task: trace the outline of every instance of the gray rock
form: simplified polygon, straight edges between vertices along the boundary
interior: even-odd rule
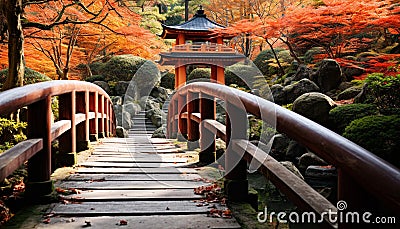
[[[346,100],[354,98],[362,91],[362,88],[359,86],[354,86],[345,90],[338,94],[337,99],[338,100]]]
[[[107,94],[111,94],[111,90],[107,82],[103,81],[94,81],[93,84],[95,84],[103,89]]]
[[[365,69],[361,67],[354,65],[350,65],[352,66],[346,66],[342,68],[342,71],[344,75],[345,76],[347,81],[350,81],[354,79],[354,76],[358,76],[362,75],[365,71]]]
[[[162,123],[162,115],[152,115],[150,118],[150,119],[154,126],[158,127],[157,128],[161,127]]]
[[[127,112],[131,114],[131,116],[133,116],[137,114],[141,111],[141,108],[139,104],[131,103],[132,102],[128,103],[127,103],[123,105],[123,111]]]
[[[303,146],[301,145],[297,142],[292,140],[291,142],[290,140],[288,147],[287,146],[286,156],[286,160],[292,161],[293,162],[298,160],[296,159],[302,155],[307,152],[307,149]]]
[[[285,160],[286,156],[286,152],[290,141],[290,139],[284,135],[280,134],[278,134],[274,136],[274,141],[272,145],[270,155],[274,158],[279,161],[281,161]]]
[[[312,74],[312,69],[311,69],[304,65],[300,65],[297,69],[297,70],[293,78],[294,81],[300,81],[302,79],[310,79],[310,75]]]
[[[286,77],[283,84],[285,86],[290,85],[294,79],[294,76],[288,76],[290,77]]]
[[[167,131],[165,126],[162,126],[160,127],[156,130],[153,132],[152,137],[153,138],[166,138],[166,131]]]
[[[295,101],[298,97],[306,93],[311,92],[318,92],[321,90],[320,89],[315,83],[308,79],[303,79],[299,81],[285,87],[284,88],[283,90],[286,96],[286,103],[291,103]]]
[[[283,90],[284,88],[283,86],[279,84],[276,84],[270,87],[273,98],[274,103],[278,104],[279,105],[287,104],[287,101],[285,91]]]
[[[125,111],[122,111],[119,113],[114,114],[116,115],[117,126],[121,126],[126,129],[130,129],[132,127],[133,123],[131,119],[131,115],[130,113]]]
[[[166,89],[162,87],[154,87],[151,92],[150,95],[151,96],[157,99],[160,99],[160,102],[165,102],[168,98],[168,93],[167,89]]]
[[[353,83],[349,82],[343,82],[338,86],[338,90],[343,91],[353,86]]]
[[[369,94],[371,94],[370,89],[369,89],[367,84],[364,84],[362,88],[360,93],[356,96],[354,102],[357,103],[363,103],[371,99],[371,95]]]
[[[327,92],[333,89],[337,88],[342,81],[342,72],[340,66],[335,60],[330,59],[326,59],[321,62],[319,67],[316,72],[312,73],[311,79],[318,85],[322,92]]]
[[[140,97],[139,88],[133,81],[131,81],[126,89],[125,93],[124,96],[125,94],[124,100],[126,101],[129,97],[132,101],[136,101],[139,100]]]
[[[295,100],[293,104],[292,110],[297,113],[307,118],[324,126],[327,126],[329,121],[329,111],[335,107],[336,105],[332,99],[326,95],[316,92],[312,92],[304,94]]]
[[[128,137],[128,133],[127,132],[123,127],[119,126],[117,126],[116,129],[116,133],[117,137],[121,138],[125,138]]]
[[[299,165],[299,169],[302,171],[304,171],[311,165],[327,165],[327,163],[322,159],[315,154],[311,152],[309,152],[304,154],[300,157],[298,165]]]

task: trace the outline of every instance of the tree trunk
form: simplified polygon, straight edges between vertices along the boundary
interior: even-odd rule
[[[9,69],[7,78],[4,84],[2,89],[5,90],[10,89],[16,87],[23,86],[24,72],[24,48],[23,50],[24,38],[23,31],[21,22],[22,6],[22,0],[5,0],[5,4],[7,19],[9,39],[8,40],[8,53]]]
[[[274,49],[273,44],[271,44],[268,40],[267,38],[266,41],[266,42],[269,46],[271,50],[276,61],[278,66],[281,73],[280,75],[283,76],[285,73],[285,71],[281,64],[279,59]]]

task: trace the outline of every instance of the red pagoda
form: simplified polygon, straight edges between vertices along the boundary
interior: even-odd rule
[[[211,80],[223,84],[225,83],[224,72],[225,67],[244,60],[245,56],[236,52],[235,50],[225,45],[224,44],[224,39],[229,39],[233,37],[214,34],[215,33],[211,30],[216,29],[226,28],[225,27],[207,18],[201,6],[200,8],[194,16],[189,20],[181,24],[172,26],[162,25],[163,31],[160,36],[165,39],[176,39],[175,45],[171,48],[169,52],[164,52],[160,53],[161,58],[159,62],[162,65],[175,65],[175,89],[186,84],[186,66],[194,64],[207,65],[211,66]]]

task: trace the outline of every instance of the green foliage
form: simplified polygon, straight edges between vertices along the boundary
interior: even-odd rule
[[[2,145],[0,145],[0,152],[2,152],[12,147],[17,143],[26,140],[26,136],[21,131],[27,127],[27,123],[25,122],[16,122],[16,121],[3,118],[0,118],[0,141]]]
[[[225,69],[225,84],[228,85],[235,84],[241,87],[249,88],[249,87],[253,85],[248,85],[244,82],[252,83],[253,81],[254,76],[260,75],[260,71],[254,66],[245,65],[240,63],[234,65],[230,66]]]
[[[168,89],[174,89],[175,85],[175,74],[170,72],[168,72],[161,77],[160,86]]]
[[[254,117],[255,116],[251,116],[249,120],[249,128],[248,130],[249,140],[259,140],[262,131],[263,125],[263,121]]]
[[[43,74],[26,67],[25,69],[24,76],[24,85],[32,84],[42,82],[48,81],[52,80],[52,79]],[[8,69],[3,69],[5,70],[0,70],[0,84],[4,84],[4,83],[6,80],[8,73]]]
[[[345,137],[368,150],[398,167],[400,167],[400,150],[399,152],[400,143],[399,139],[400,135],[400,116],[396,115],[390,116],[381,116],[369,116],[358,119],[351,122],[349,126],[347,126],[343,135]]]
[[[120,56],[115,56],[111,58],[108,62],[105,63],[104,67],[100,70],[100,74],[105,76],[105,80],[108,81],[130,81],[134,76],[137,71],[146,61],[146,60],[140,57],[135,56],[131,55],[118,55]]]
[[[385,76],[381,73],[373,73],[368,76],[365,81],[369,91],[372,97],[373,101],[378,107],[380,109],[400,108],[400,74],[396,76]]]
[[[101,75],[93,75],[84,79],[86,80],[84,81],[90,82],[101,81],[105,81],[105,76]]]
[[[342,134],[347,126],[354,120],[367,116],[379,114],[376,106],[372,104],[346,104],[348,105],[344,105],[336,107],[329,112],[329,117],[332,129],[336,132],[340,134]]]
[[[59,119],[59,103],[58,96],[55,96],[51,98],[51,107],[54,118],[54,121],[58,121]]]
[[[105,65],[105,63],[101,62],[94,62],[89,65],[91,72],[93,76],[95,75],[99,75],[100,73],[103,69]]]
[[[188,81],[202,79],[210,79],[211,75],[211,69],[209,68],[196,68],[188,75],[187,79]]]
[[[279,69],[277,63],[277,62],[273,54],[272,50],[268,49],[263,51],[258,54],[254,61],[254,63],[257,67],[262,73],[263,75],[267,76],[271,76],[278,73]],[[282,67],[286,67],[290,66],[290,65],[293,60],[293,59],[290,55],[290,51],[278,48],[274,50],[277,56]]]

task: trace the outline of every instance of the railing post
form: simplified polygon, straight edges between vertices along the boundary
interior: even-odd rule
[[[59,96],[59,120],[71,120],[71,129],[67,131],[62,135],[60,136],[59,141],[59,156],[56,158],[58,166],[70,166],[76,164],[76,124],[75,120],[76,108],[76,100],[75,91],[71,92],[72,93],[63,94]]]
[[[81,151],[86,150],[90,147],[89,133],[89,93],[90,92],[86,91],[84,92],[80,92],[76,94],[76,112],[85,114],[86,120],[81,123],[77,125],[77,151]]]
[[[359,186],[355,180],[341,169],[339,167],[338,172],[338,207],[343,208],[341,209],[338,208],[343,215],[346,215],[346,212],[357,212],[361,215],[366,212],[372,213],[372,215],[376,216],[379,210],[379,204],[377,204],[376,200],[373,196],[368,194],[363,188]],[[338,221],[339,225],[339,228],[343,229],[364,228],[376,228],[376,225],[372,224],[367,224],[360,219],[360,223],[350,222],[345,223],[345,222]],[[345,206],[343,201],[346,201]]]
[[[186,140],[187,132],[187,121],[181,118],[182,113],[186,112],[187,111],[186,100],[186,95],[180,95],[179,93],[178,98],[178,105],[177,109],[178,117],[178,125],[179,129],[178,130],[178,134],[177,138],[182,141]]]
[[[170,120],[169,119],[170,125],[170,133],[169,138],[173,139],[176,138],[177,138],[178,128],[178,120],[175,119],[175,118],[178,113],[178,100],[176,99],[172,101],[171,100],[172,106],[172,107],[170,111],[167,112],[169,112]]]
[[[107,100],[105,100],[105,115],[106,113],[105,122],[105,137],[109,137],[111,136],[110,125],[110,102],[107,98]]]
[[[199,93],[195,93],[190,91],[187,94],[187,108],[188,116],[187,120],[188,134],[188,142],[187,142],[189,150],[193,150],[199,147],[199,125],[196,121],[192,120],[191,119],[190,117],[192,113],[198,113],[199,111],[199,102],[198,97],[199,99]]]
[[[203,120],[210,119],[215,120],[215,116],[216,108],[215,98],[204,93],[200,93],[200,102],[199,100],[200,106],[201,119],[200,126],[201,124],[200,133],[200,147],[201,151],[199,155],[199,159],[200,163],[204,163],[207,164],[215,162],[215,134],[209,130],[204,127],[204,123],[202,123]]]
[[[103,138],[105,137],[105,133],[104,131],[105,127],[104,123],[104,113],[105,115],[104,108],[104,99],[105,99],[104,95],[99,95],[98,104],[99,102],[98,107],[99,111],[98,111],[100,114],[100,120],[98,122],[98,138]]]
[[[49,96],[44,99],[32,104],[28,106],[28,122],[27,137],[28,139],[37,138],[43,138],[43,149],[31,158],[28,162],[28,180],[26,188],[26,194],[32,198],[36,198],[39,196],[43,196],[51,193],[53,189],[53,184],[50,178],[51,174],[51,119],[52,115],[51,112],[51,97]]]
[[[243,153],[234,151],[231,143],[230,145],[231,140],[236,139],[246,139],[247,131],[248,128],[247,123],[247,115],[246,111],[225,100],[226,102],[226,142],[227,148],[225,154],[225,182],[224,186],[225,188],[225,192],[230,200],[235,201],[243,201],[247,200],[248,196],[247,164],[245,160],[242,157]]]
[[[98,93],[97,91],[93,93],[90,93],[89,100],[89,106],[90,112],[94,112],[95,114],[95,118],[90,120],[90,141],[97,141],[98,139],[98,98]]]

